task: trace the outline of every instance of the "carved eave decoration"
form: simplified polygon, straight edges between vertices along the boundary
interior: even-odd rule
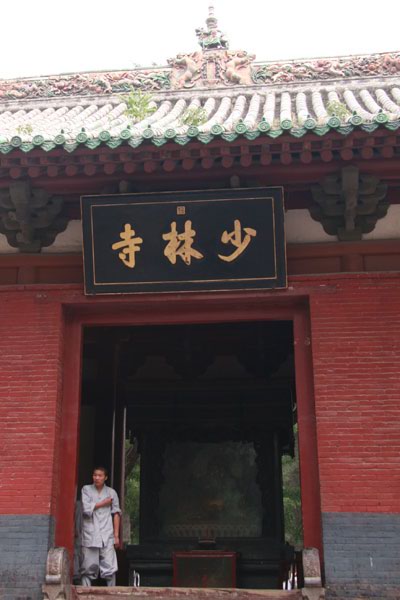
[[[9,244],[23,252],[31,253],[40,252],[42,247],[49,246],[54,242],[56,235],[66,228],[68,220],[60,214],[63,206],[63,199],[58,196],[52,196],[47,190],[31,188],[29,181],[13,182],[7,190],[0,190],[0,233],[5,234]]]
[[[340,241],[351,241],[360,240],[363,234],[371,232],[374,228],[378,219],[383,218],[387,213],[389,204],[386,200],[387,185],[380,182],[376,177],[360,174],[358,168],[354,166],[344,167],[339,174],[326,177],[322,183],[312,187],[314,203],[309,210],[313,219],[321,223],[325,231],[330,235],[337,235]]]

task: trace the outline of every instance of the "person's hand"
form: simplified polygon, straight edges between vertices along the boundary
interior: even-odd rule
[[[114,536],[114,545],[116,549],[119,549],[120,547],[120,540],[119,536],[115,535]]]
[[[107,506],[111,506],[112,504],[112,498],[110,497],[107,498],[99,502],[95,505],[95,509],[96,509]]]

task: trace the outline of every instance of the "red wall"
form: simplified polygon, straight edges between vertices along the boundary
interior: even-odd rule
[[[311,295],[311,310],[314,374],[322,507],[323,512],[400,512],[400,276],[377,275],[370,278],[363,276],[343,276],[327,281],[327,293]]]
[[[56,479],[52,476],[58,467],[58,434],[60,423],[62,328],[61,303],[50,300],[50,295],[39,290],[33,293],[21,291],[0,291],[0,508],[0,514],[53,514]]]
[[[400,503],[400,274],[389,274],[292,277],[287,291],[263,294],[258,294],[258,298],[273,299],[276,307],[299,297],[310,299],[315,394],[322,507],[323,512],[336,511],[399,512]],[[81,303],[87,309],[93,306],[98,310],[111,299],[84,299],[80,286],[41,286],[27,287],[0,287],[0,514],[54,514],[58,483],[64,477],[59,472],[58,439],[60,423],[63,350],[63,303]],[[116,298],[116,304],[133,307],[135,302],[132,298]],[[207,304],[205,295],[200,302],[203,309]],[[250,304],[246,295],[246,310],[251,311]]]

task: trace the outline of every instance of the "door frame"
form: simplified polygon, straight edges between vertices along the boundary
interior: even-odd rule
[[[62,404],[59,447],[60,465],[55,520],[55,545],[67,547],[72,557],[79,442],[83,332],[85,327],[192,324],[248,321],[289,320],[293,322],[295,368],[299,445],[299,455],[304,546],[318,548],[322,559],[322,536],[316,417],[315,412],[309,295],[290,289],[272,292],[216,292],[200,294],[149,294],[130,296],[82,297],[80,301],[64,304],[64,339]]]

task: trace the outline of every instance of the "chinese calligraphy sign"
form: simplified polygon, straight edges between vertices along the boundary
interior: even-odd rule
[[[220,259],[227,262],[231,262],[236,259],[244,251],[251,241],[251,237],[256,235],[256,230],[252,228],[244,228],[245,233],[246,235],[242,241],[241,225],[240,221],[236,219],[234,225],[234,231],[230,233],[225,230],[221,238],[222,242],[226,244],[231,243],[237,248],[230,256],[226,256],[218,255]]]
[[[251,189],[195,192],[172,192],[152,194],[132,194],[116,196],[85,196],[81,198],[84,239],[85,289],[87,294],[106,293],[164,292],[183,291],[204,291],[234,289],[260,289],[286,286],[286,268],[282,188],[255,188]]]
[[[139,237],[135,237],[135,231],[131,228],[130,224],[125,224],[124,231],[120,233],[120,238],[123,240],[112,245],[112,249],[115,250],[121,249],[122,250],[118,255],[120,259],[127,267],[131,268],[135,268],[135,253],[140,250],[140,246],[143,242],[143,239]]]
[[[176,264],[178,255],[187,265],[190,265],[192,257],[198,259],[203,258],[203,254],[192,248],[193,239],[196,234],[196,231],[192,229],[192,225],[191,221],[187,220],[184,225],[184,232],[180,234],[177,233],[175,221],[171,223],[171,232],[162,235],[164,240],[168,240],[168,243],[164,251],[164,254],[172,264]]]

